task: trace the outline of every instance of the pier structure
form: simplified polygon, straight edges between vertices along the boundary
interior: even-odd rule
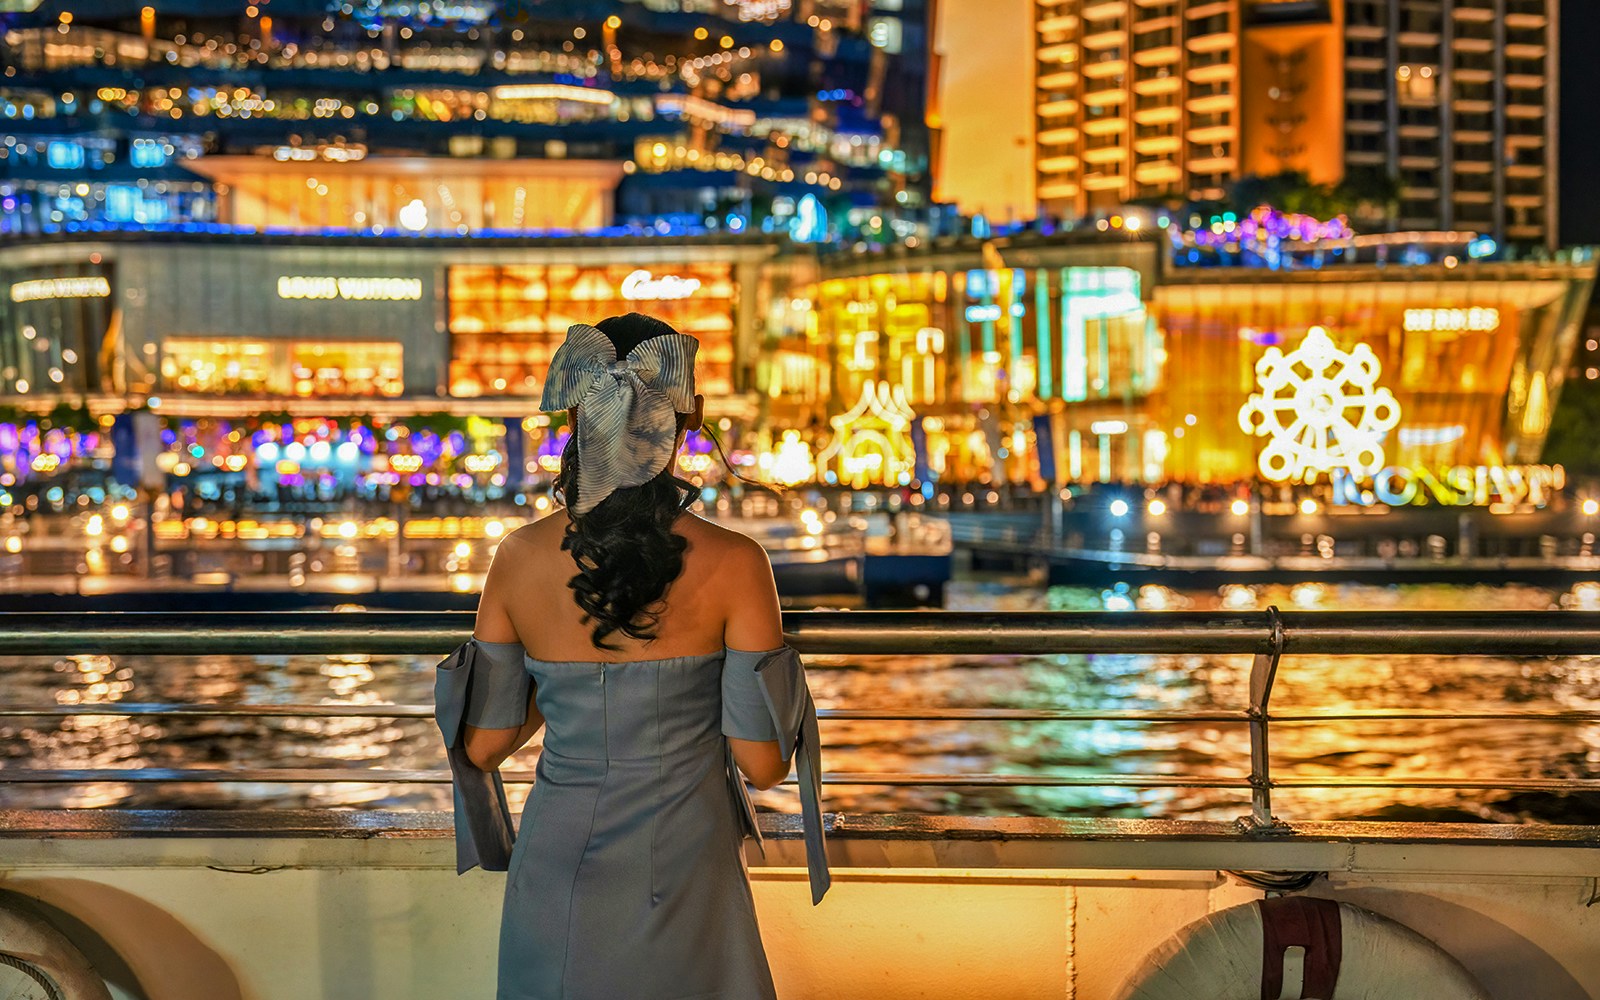
[[[1250,747],[1246,773],[825,773],[824,786],[989,784],[1233,789],[1239,796],[1237,822],[827,813],[835,887],[821,909],[809,906],[796,816],[764,814],[767,848],[749,856],[758,907],[780,991],[794,997],[1071,997],[1110,1000],[1160,943],[1195,918],[1272,893],[1298,893],[1356,904],[1407,924],[1453,954],[1492,996],[1583,1000],[1600,988],[1592,927],[1594,827],[1487,823],[1307,822],[1294,816],[1294,797],[1370,787],[1522,790],[1563,796],[1593,793],[1596,779],[1554,775],[1388,775],[1283,767],[1273,761],[1272,731],[1339,720],[1493,718],[1507,724],[1595,724],[1593,710],[1416,708],[1378,713],[1343,705],[1291,711],[1273,708],[1272,693],[1301,655],[1587,655],[1600,641],[1594,615],[1530,613],[1236,613],[1232,614],[788,614],[784,631],[808,655],[1232,653],[1253,658],[1242,702],[1197,712],[1135,708],[1092,712],[927,708],[891,713],[824,706],[823,754],[831,726],[870,719],[918,724],[1003,718],[1022,725],[1120,723],[1221,727]],[[284,991],[329,1000],[365,991],[403,998],[490,987],[500,884],[493,874],[455,875],[447,814],[346,811],[221,809],[191,810],[0,810],[8,868],[0,890],[61,928],[125,994],[196,1000]],[[438,652],[466,634],[468,618],[367,615],[7,615],[0,619],[0,651],[7,655]],[[448,782],[444,768],[370,770],[355,764],[309,768],[5,768],[0,792],[32,785],[189,784],[207,787]],[[429,706],[199,703],[9,706],[0,711],[15,719],[74,716],[149,723],[164,718],[266,719],[426,718]],[[519,760],[505,776],[515,784],[532,775]]]

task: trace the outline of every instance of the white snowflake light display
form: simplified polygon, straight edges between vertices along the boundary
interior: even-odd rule
[[[1359,479],[1371,476],[1386,464],[1382,438],[1400,419],[1400,406],[1390,390],[1376,386],[1382,366],[1370,347],[1360,343],[1348,352],[1339,350],[1322,327],[1313,327],[1298,347],[1286,354],[1270,347],[1254,367],[1259,391],[1239,410],[1240,427],[1248,434],[1269,439],[1259,458],[1259,470],[1269,481],[1314,480],[1316,474],[1344,468]]]

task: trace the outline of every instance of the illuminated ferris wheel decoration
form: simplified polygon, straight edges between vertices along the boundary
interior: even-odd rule
[[[1371,476],[1386,464],[1382,438],[1399,422],[1401,410],[1390,390],[1376,386],[1382,365],[1370,347],[1360,343],[1348,352],[1339,350],[1322,327],[1313,327],[1298,347],[1286,354],[1270,347],[1255,366],[1257,391],[1239,411],[1239,424],[1246,433],[1268,439],[1258,459],[1262,475],[1270,481],[1314,480],[1317,474],[1343,468],[1359,479]]]

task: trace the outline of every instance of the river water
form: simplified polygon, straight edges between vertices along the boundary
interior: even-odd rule
[[[207,657],[81,656],[52,661],[15,658],[0,666],[0,698],[8,705],[106,704],[106,713],[65,719],[0,718],[0,768],[329,768],[330,777],[362,768],[436,769],[444,763],[432,719],[167,719],[116,715],[116,702],[423,704],[430,702],[434,657]],[[809,657],[816,701],[824,708],[1006,707],[1011,708],[1240,710],[1246,702],[1249,656],[1061,655],[1057,656]],[[1234,777],[1247,773],[1249,754],[1244,725],[1200,723],[1042,722],[925,723],[824,721],[825,768],[831,772],[1187,775]],[[1307,777],[1600,777],[1600,724],[1506,719],[1487,721],[1382,721],[1279,724],[1273,730],[1274,774]],[[1366,657],[1285,657],[1273,705],[1276,711],[1380,709],[1489,710],[1600,709],[1600,658]],[[965,580],[952,585],[946,606],[953,610],[1227,609],[1416,610],[1600,608],[1600,584],[1580,584],[1565,592],[1526,586],[1232,586],[1217,590],[1043,588],[1015,580]],[[1233,819],[1249,810],[1244,790],[1045,787],[868,787],[833,785],[825,789],[825,809],[963,814]],[[330,781],[324,784],[234,783],[0,784],[0,807],[260,807],[449,808],[449,786]],[[1387,818],[1600,823],[1600,796],[1440,790],[1278,790],[1274,810],[1285,819]],[[763,807],[796,809],[793,791],[781,789],[759,795]],[[525,750],[510,766],[532,770],[537,746]],[[512,787],[516,807],[527,789]]]

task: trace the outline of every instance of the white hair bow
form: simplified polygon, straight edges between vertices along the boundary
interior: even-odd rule
[[[694,363],[699,341],[685,334],[662,335],[645,340],[619,361],[614,344],[602,331],[585,323],[570,326],[566,340],[554,355],[539,407],[545,412],[577,408],[576,444],[579,460],[578,490],[570,509],[577,515],[587,513],[617,489],[640,485],[660,474],[672,457],[677,434],[676,414],[694,410]]]

